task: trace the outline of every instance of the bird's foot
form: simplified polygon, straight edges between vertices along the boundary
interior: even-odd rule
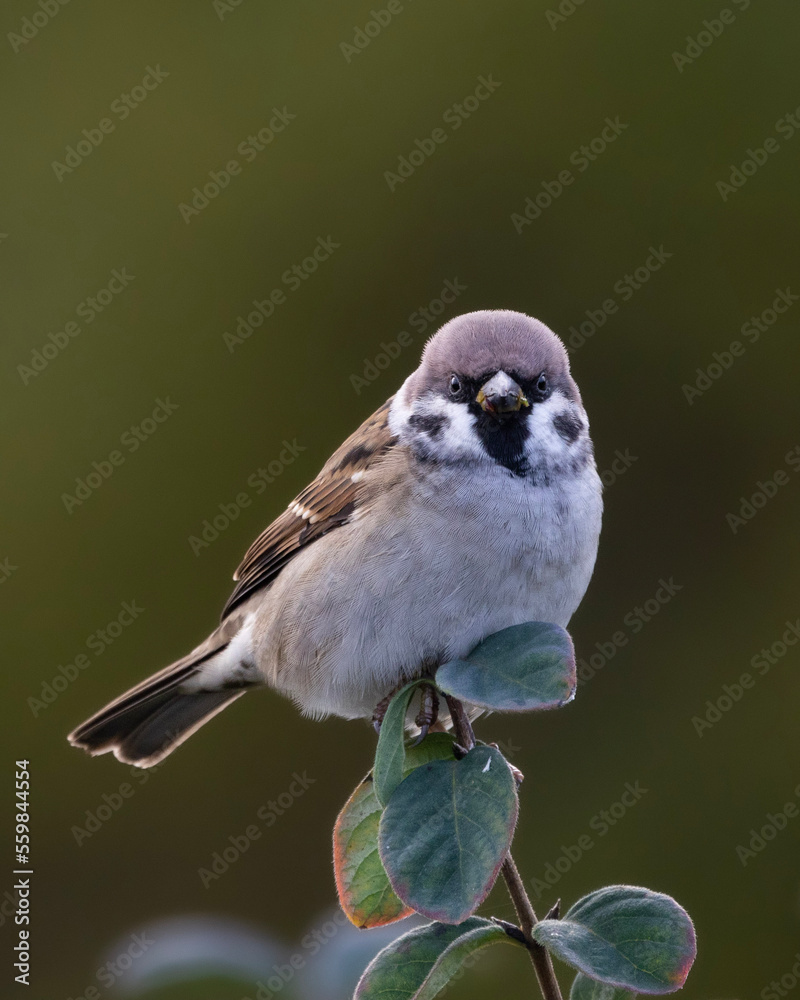
[[[382,723],[392,697],[395,692],[394,691],[381,700],[376,706],[372,715],[372,723],[376,733],[380,733]]]
[[[373,726],[376,732],[380,733],[381,726],[391,701],[396,694],[409,682],[404,679],[394,687],[376,706],[373,712],[372,719]]]
[[[420,728],[421,734],[415,744],[421,742],[430,730],[438,728],[438,713],[439,701],[434,684],[430,683],[421,685],[421,705],[414,723]],[[394,687],[391,692],[378,703],[374,710],[372,717],[372,722],[376,732],[380,733],[382,723],[392,699],[409,682],[403,681]]]
[[[424,684],[421,689],[421,701],[420,710],[415,719],[415,723],[420,729],[420,735],[415,741],[415,746],[422,742],[432,727],[436,725],[438,718],[439,699],[435,686],[431,684]]]

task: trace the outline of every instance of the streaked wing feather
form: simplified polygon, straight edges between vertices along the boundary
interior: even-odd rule
[[[313,482],[300,493],[283,513],[271,523],[249,548],[234,576],[237,584],[223,612],[223,618],[255,590],[270,583],[297,552],[336,526],[347,523],[357,508],[361,489],[356,474],[365,471],[392,447],[395,440],[387,426],[391,397],[354,432],[329,459]]]

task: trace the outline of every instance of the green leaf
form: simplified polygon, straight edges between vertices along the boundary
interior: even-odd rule
[[[696,955],[695,933],[690,917],[671,897],[642,888],[626,886],[612,886],[587,895],[577,902],[561,920],[543,920],[534,927],[533,935],[537,942],[590,978],[622,989],[650,995],[674,992],[682,987]]]
[[[502,754],[490,747],[477,746],[460,761],[433,761],[416,769],[396,788],[381,818],[379,833],[380,856],[394,891],[401,900],[423,915],[448,924],[457,924],[473,913],[490,891],[510,846],[518,813],[516,783]]]
[[[377,843],[379,822],[382,809],[375,794],[372,779],[368,776],[355,790],[341,811],[334,827],[334,867],[337,889],[341,906],[348,918],[359,928],[383,926],[410,915],[414,911],[402,903],[392,890],[380,860]]]
[[[413,912],[394,893],[379,857],[378,844],[378,829],[382,808],[375,794],[372,778],[370,774],[355,790],[337,818],[333,835],[335,879],[341,907],[349,919],[361,929],[382,926],[404,918]],[[433,759],[453,759],[453,738],[450,734],[431,733],[417,746],[407,748],[406,767],[408,771]]]
[[[570,993],[570,1000],[636,1000],[637,994],[622,990],[610,985],[597,982],[590,979],[579,972],[573,983]]]
[[[416,680],[409,683],[392,698],[381,724],[373,771],[376,795],[380,804],[385,806],[393,792],[402,780],[405,766],[405,726],[409,703],[415,691],[424,681]]]
[[[428,734],[422,742],[410,741],[406,747],[406,758],[404,772],[405,777],[414,769],[433,760],[454,760],[453,746],[455,739],[451,733],[434,732]]]
[[[443,691],[469,704],[501,711],[525,711],[558,708],[572,700],[576,686],[576,666],[572,641],[564,629],[549,623],[532,622],[504,629],[487,638],[463,659],[450,661],[439,668],[436,675],[437,686]]]
[[[458,925],[434,923],[407,933],[379,952],[364,972],[354,994],[355,1000],[431,1000],[454,976],[466,958],[477,950],[497,942],[517,943],[496,924],[482,918],[472,917]]]

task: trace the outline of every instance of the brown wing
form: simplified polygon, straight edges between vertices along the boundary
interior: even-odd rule
[[[358,473],[366,470],[396,442],[388,427],[388,414],[392,399],[390,398],[349,437],[331,457],[315,479],[259,537],[248,550],[234,576],[238,582],[223,612],[223,618],[254,591],[272,581],[297,552],[336,526],[347,523],[356,507],[360,490]]]

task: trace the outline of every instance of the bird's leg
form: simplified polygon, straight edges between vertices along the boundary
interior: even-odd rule
[[[376,733],[380,733],[381,726],[390,702],[395,690],[377,703],[372,716],[372,723]]]
[[[393,698],[408,682],[407,680],[402,680],[377,704],[373,712],[372,719],[373,726],[378,734],[390,703]]]
[[[415,719],[415,723],[420,729],[420,734],[415,742],[416,746],[426,737],[431,727],[437,723],[438,717],[439,699],[435,686],[431,684],[424,684],[421,689],[421,698],[420,709]]]
[[[421,728],[421,735],[417,742],[421,741],[431,728],[437,726],[438,714],[438,696],[431,678],[431,683],[421,685],[421,705],[420,710],[415,720],[415,724]],[[408,681],[404,680],[394,687],[391,692],[377,704],[372,716],[372,720],[375,730],[379,733],[385,715],[392,698],[407,685]],[[428,674],[421,678],[421,680],[427,679]]]

